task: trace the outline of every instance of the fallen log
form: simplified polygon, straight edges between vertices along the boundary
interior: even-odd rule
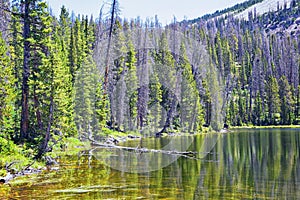
[[[121,149],[127,151],[131,151],[137,153],[141,153],[160,153],[172,155],[178,155],[189,158],[197,159],[197,155],[203,153],[201,152],[185,151],[181,152],[181,151],[170,150],[156,149],[152,149],[136,147],[128,147],[111,144],[100,143],[91,139],[90,139],[92,143],[93,146],[107,148],[117,149]],[[207,154],[207,152],[204,153]]]

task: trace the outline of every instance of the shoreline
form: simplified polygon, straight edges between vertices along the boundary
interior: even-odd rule
[[[106,137],[104,143],[109,144],[116,144],[120,143],[121,144],[128,141],[133,140],[138,140],[148,138],[174,137],[178,136],[179,137],[185,135],[211,134],[228,133],[234,133],[234,130],[247,129],[273,129],[271,128],[280,129],[290,129],[295,128],[300,129],[300,125],[283,125],[277,126],[246,126],[230,127],[227,129],[223,129],[218,132],[212,131],[211,132],[207,131],[196,133],[179,133],[181,134],[175,133],[166,133],[159,137],[151,136],[153,137],[146,136],[146,137],[134,135],[129,133],[126,137],[123,133],[119,135],[117,134],[111,135]],[[38,174],[42,172],[53,168],[57,169],[57,165],[60,165],[56,161],[51,164],[44,163],[46,164],[37,168],[31,166],[31,165],[24,168],[18,171],[13,172],[9,169],[1,168],[1,170],[6,170],[6,176],[0,176],[0,186],[3,185],[9,184],[11,180],[21,176],[26,176],[36,174]],[[84,146],[87,145],[83,143],[88,143],[89,146],[92,146],[92,142],[90,140],[89,142],[82,142],[82,145],[72,145],[72,143],[68,143],[68,148],[64,150],[56,150],[50,153],[52,154],[51,158],[55,161],[57,157],[65,155],[74,155],[81,151],[85,150]],[[48,157],[50,156],[45,156]]]
[[[229,130],[240,129],[268,129],[272,128],[277,129],[284,129],[295,128],[299,128],[300,130],[300,125],[270,125],[268,126],[233,126],[229,128]]]

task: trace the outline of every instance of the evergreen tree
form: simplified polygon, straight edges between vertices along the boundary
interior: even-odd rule
[[[288,125],[290,125],[293,121],[294,117],[293,114],[294,102],[293,100],[291,88],[286,77],[284,76],[282,76],[279,81],[279,92],[280,100],[281,107],[280,105],[281,111],[281,115],[280,113],[281,119],[281,124]]]
[[[178,66],[180,70],[178,71],[182,72],[181,88],[180,109],[180,115],[181,127],[183,131],[191,132],[195,131],[199,131],[204,123],[202,106],[200,103],[200,96],[198,91],[196,85],[192,71],[192,67],[188,61],[188,60],[184,43],[182,41],[180,48],[180,54]]]
[[[160,83],[157,72],[152,72],[154,73],[150,75],[149,92],[148,113],[149,113],[147,117],[147,125],[152,129],[151,132],[158,132],[159,130],[162,126],[161,120],[162,118],[162,105],[161,107],[162,99],[162,86]]]
[[[154,70],[157,75],[162,86],[162,100],[161,104],[164,109],[161,111],[166,112],[161,114],[165,114],[166,118],[162,118],[161,124],[163,124],[163,128],[160,132],[167,132],[168,130],[173,128],[173,119],[175,115],[178,102],[178,99],[175,94],[176,86],[176,76],[175,61],[170,51],[167,38],[167,33],[163,31],[158,41],[158,46],[156,50],[152,54],[154,61],[155,65]]]
[[[262,102],[259,92],[255,95],[254,106],[254,108],[252,114],[252,123],[255,125],[259,125],[257,126],[263,125],[264,119],[264,114],[262,108]]]
[[[108,90],[110,98],[111,112],[111,117],[112,127],[113,127],[119,130],[124,129],[123,125],[124,125],[125,116],[126,112],[126,85],[125,81],[126,73],[126,55],[127,51],[125,34],[124,34],[121,22],[117,19],[114,28],[113,33],[114,45],[112,48],[112,52],[115,58],[113,61],[114,65],[110,67],[111,71],[111,76],[109,84],[109,90]]]
[[[79,135],[79,137],[83,139],[90,138],[96,135],[100,130],[100,126],[97,115],[98,110],[95,108],[97,101],[96,97],[97,97],[96,93],[99,89],[98,90],[99,76],[98,72],[97,74],[96,66],[91,55],[88,55],[84,60],[82,65],[76,75],[76,79],[74,87],[75,87],[75,116],[76,124]]]
[[[13,63],[11,61],[9,56],[8,55],[9,51],[7,45],[6,45],[1,32],[0,35],[0,71],[1,69],[0,78],[0,92],[1,90],[0,97],[0,136],[4,136],[5,138],[10,139],[14,137],[14,118],[17,114],[15,111],[15,101],[16,97],[15,90],[15,78],[13,73],[14,67]]]
[[[76,129],[74,123],[74,113],[73,96],[74,94],[72,82],[72,77],[69,66],[68,66],[66,50],[63,44],[63,38],[60,37],[58,33],[58,27],[56,27],[52,37],[52,44],[51,55],[53,56],[51,59],[53,70],[53,80],[52,87],[54,87],[53,98],[54,104],[54,108],[55,112],[53,118],[54,118],[53,122],[54,126],[53,128],[56,133],[58,132],[65,136],[76,136]]]
[[[11,30],[11,35],[9,43],[10,43],[10,52],[11,60],[12,64],[14,67],[13,71],[15,79],[15,91],[16,97],[14,109],[15,110],[14,121],[14,126],[15,138],[17,138],[17,134],[15,134],[20,132],[21,111],[22,85],[22,75],[23,57],[23,53],[22,32],[22,28],[21,19],[19,15],[11,15],[11,20],[10,24]],[[12,11],[16,13],[19,12],[18,7],[13,5],[12,10]]]
[[[231,99],[229,105],[229,107],[227,119],[229,120],[229,124],[233,126],[237,126],[238,124],[238,111],[237,104],[234,99]]]
[[[133,130],[137,120],[137,95],[138,82],[136,64],[136,53],[134,49],[134,47],[131,41],[129,39],[128,46],[128,50],[126,58],[127,75],[126,76],[125,83],[126,81],[127,95],[126,93],[128,104],[128,113],[127,117],[129,130]]]
[[[281,116],[280,115],[281,110],[280,107],[279,88],[277,80],[275,77],[270,76],[266,84],[266,98],[268,110],[268,120],[269,124],[278,124]]]
[[[69,17],[69,14],[65,6],[62,6],[61,11],[59,18],[58,25],[58,33],[57,33],[61,39],[60,44],[61,42],[61,48],[64,53],[66,58],[70,57],[69,56],[70,50],[70,45],[71,27],[71,21]]]

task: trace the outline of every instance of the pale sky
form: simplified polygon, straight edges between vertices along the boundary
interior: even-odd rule
[[[217,10],[221,10],[223,9],[245,1],[246,0],[119,0],[121,11],[121,16],[128,19],[135,18],[139,16],[144,20],[148,17],[153,19],[156,14],[162,24],[170,23],[175,15],[178,21],[182,21],[185,17],[188,19],[192,19],[205,15],[203,14],[212,13]],[[97,18],[99,14],[99,11],[104,2],[111,2],[111,0],[47,0],[54,14],[58,16],[60,12],[60,9],[64,4],[71,14],[72,11],[74,11],[76,15],[79,14],[89,15],[93,14],[94,18]]]

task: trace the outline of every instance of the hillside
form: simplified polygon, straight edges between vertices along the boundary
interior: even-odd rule
[[[210,54],[212,63],[218,68],[220,75],[225,83],[224,96],[227,103],[226,108],[226,112],[225,123],[235,126],[246,125],[297,124],[300,122],[299,69],[299,55],[300,45],[299,41],[300,31],[300,1],[275,1],[266,0],[248,6],[254,1],[247,1],[247,4],[239,4],[231,8],[198,18],[194,20],[186,21],[179,24],[185,29],[200,29],[200,34],[206,34],[205,43]]]
[[[295,7],[296,3],[300,1],[298,0],[249,0],[242,3],[236,4],[235,6],[224,9],[220,11],[219,10],[211,14],[206,14],[198,18],[190,20],[187,22],[192,24],[201,21],[205,20],[206,21],[224,17],[225,19],[228,15],[232,15],[236,18],[242,19],[249,20],[249,13],[260,16],[273,11],[275,15],[280,9],[287,9],[291,8],[290,4],[294,4],[291,7],[295,9],[299,7]]]
[[[235,17],[248,19],[248,13],[250,12],[254,12],[254,10],[259,15],[261,15],[269,12],[278,10],[278,8],[283,7],[284,7],[285,3],[288,9],[292,0],[262,0],[264,1],[255,4],[251,6],[244,10],[245,11],[235,13]]]
[[[204,24],[210,21],[216,21],[224,19],[227,20],[229,16],[242,21],[250,21],[258,26],[263,27],[266,33],[271,34],[275,33],[281,35],[285,32],[291,35],[296,36],[300,34],[300,7],[299,0],[249,0],[231,7],[211,14],[207,14],[201,17],[187,21],[182,22],[179,24],[187,24],[191,25]]]
[[[300,35],[300,17],[299,0],[298,3],[294,2],[292,2],[282,9],[276,10],[278,11],[270,12],[266,13],[261,16],[261,23],[265,29],[267,33],[272,34],[276,33],[278,34],[287,33],[293,36],[295,36]]]

